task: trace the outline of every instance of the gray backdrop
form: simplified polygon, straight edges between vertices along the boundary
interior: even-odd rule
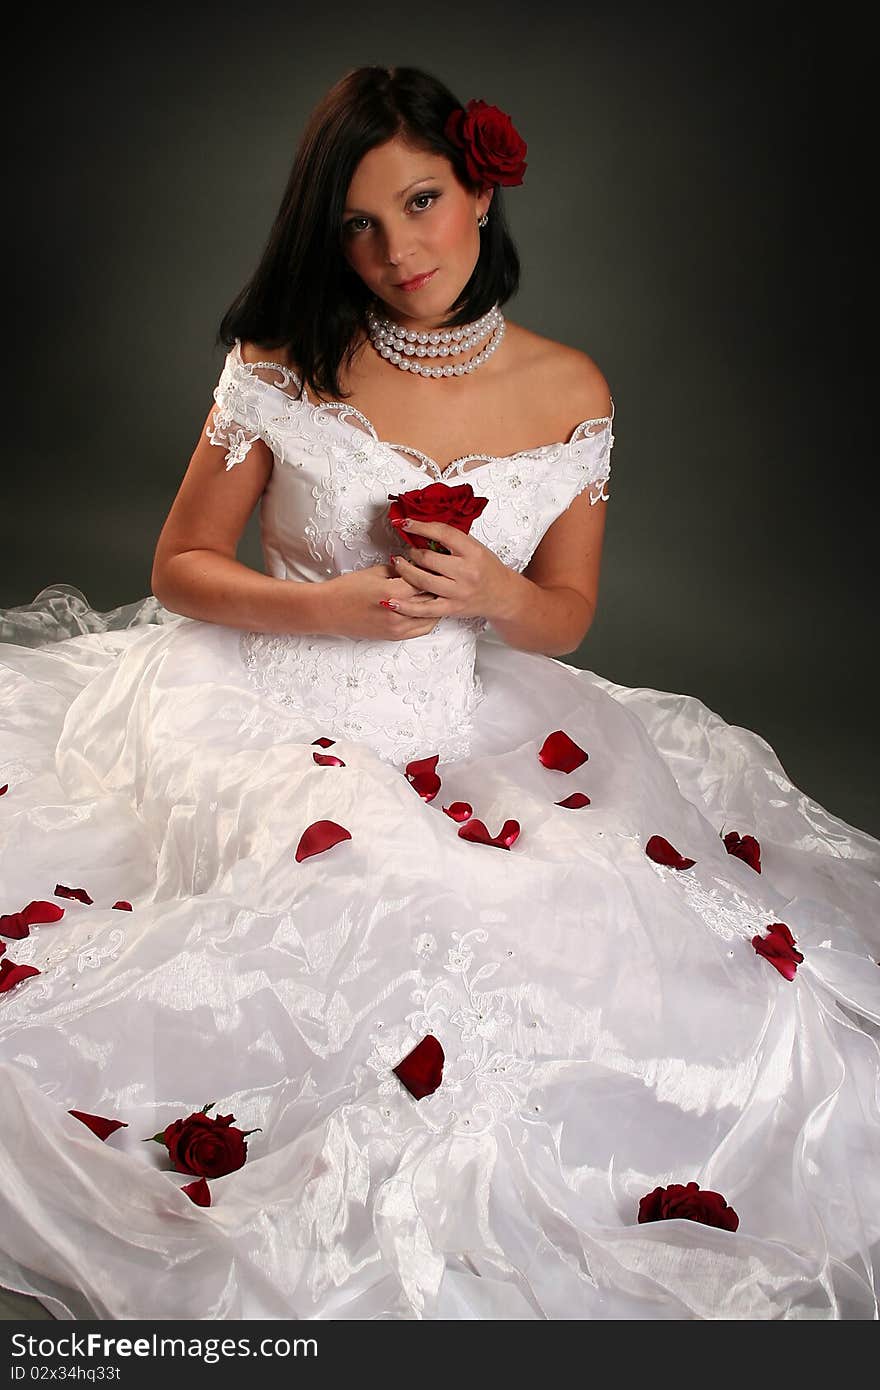
[[[4,222],[7,297],[14,319],[5,425],[10,436],[0,539],[0,608],[29,602],[48,583],[70,582],[103,610],[147,595],[154,544],[198,436],[223,359],[211,347],[218,319],[253,268],[276,210],[304,119],[313,104],[346,69],[366,63],[422,65],[444,79],[462,102],[478,96],[508,111],[529,145],[526,182],[506,197],[525,272],[509,318],[589,352],[607,375],[617,407],[611,493],[598,618],[573,662],[627,685],[686,692],[771,742],[793,782],[846,821],[880,835],[875,698],[876,522],[864,495],[869,478],[867,381],[859,293],[866,262],[859,189],[864,175],[867,43],[840,8],[824,21],[782,4],[707,14],[701,7],[548,4],[406,5],[346,0],[326,8],[288,4],[154,6],[137,13],[99,10],[21,20],[6,79],[14,110],[5,127],[13,196]],[[255,517],[238,556],[261,568]]]

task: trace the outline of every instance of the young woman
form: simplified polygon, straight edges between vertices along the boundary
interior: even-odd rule
[[[156,547],[152,598],[104,616],[56,588],[1,616],[3,941],[0,1029],[2,1282],[73,1318],[875,1318],[880,1185],[876,1083],[880,997],[876,915],[880,846],[792,788],[768,744],[683,695],[624,688],[559,660],[580,646],[596,611],[613,433],[609,386],[590,357],[505,318],[520,267],[505,221],[502,188],[524,182],[526,146],[509,117],[481,99],[463,103],[420,69],[351,71],[312,113],[260,265],[220,325],[227,357],[200,437]],[[237,541],[259,502],[266,573],[236,560]]]

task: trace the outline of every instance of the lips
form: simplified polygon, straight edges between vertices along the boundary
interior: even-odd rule
[[[418,288],[421,284],[426,282],[435,272],[435,270],[424,273],[418,276],[413,277],[405,282],[399,282],[395,287],[403,290]]]

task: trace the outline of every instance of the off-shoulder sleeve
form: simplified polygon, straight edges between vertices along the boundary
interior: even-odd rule
[[[299,391],[299,380],[293,372],[277,363],[248,363],[241,359],[237,343],[229,352],[213,395],[215,406],[204,432],[211,443],[225,450],[225,463],[227,471],[244,460],[255,442],[262,439],[277,457],[281,457],[283,446],[281,428],[285,403],[279,392],[294,398]]]
[[[614,414],[614,403],[612,399],[610,416],[581,421],[573,432],[569,442],[569,451],[582,473],[575,496],[588,489],[590,504],[611,500],[607,487],[611,469],[611,452],[615,441],[612,429]]]

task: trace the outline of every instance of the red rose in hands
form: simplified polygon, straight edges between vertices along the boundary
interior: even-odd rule
[[[450,553],[446,547],[429,538],[402,530],[399,523],[408,518],[418,521],[445,523],[464,533],[469,533],[472,522],[481,514],[488,502],[488,498],[475,496],[472,486],[468,484],[452,486],[439,481],[418,489],[414,489],[401,494],[388,494],[392,504],[388,512],[389,522],[413,548],[431,549],[446,554]]]
[[[247,1159],[246,1135],[256,1131],[243,1131],[233,1126],[234,1115],[210,1117],[207,1113],[208,1107],[187,1117],[174,1121],[152,1139],[166,1145],[173,1166],[176,1171],[208,1178],[216,1178],[241,1168]]]
[[[462,150],[469,177],[473,183],[480,186],[494,183],[511,186],[521,185],[526,167],[525,155],[528,147],[513,125],[510,117],[496,106],[488,104],[482,99],[468,100],[467,107],[456,107],[447,118],[444,129],[447,139]]]
[[[739,1217],[720,1194],[707,1190],[701,1191],[698,1184],[692,1181],[685,1185],[671,1184],[666,1187],[658,1187],[641,1199],[639,1205],[638,1222],[642,1223],[668,1219],[687,1219],[735,1232],[739,1224]]]

